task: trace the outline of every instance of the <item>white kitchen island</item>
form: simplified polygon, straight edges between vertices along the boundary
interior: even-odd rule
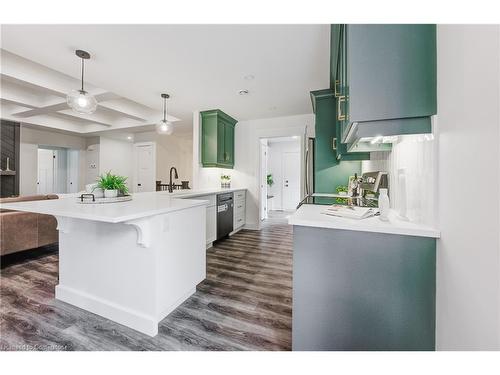
[[[66,302],[124,325],[151,336],[158,334],[158,323],[192,294],[198,283],[205,279],[206,271],[205,262],[206,200],[176,199],[163,194],[151,193],[138,193],[128,202],[98,204],[81,204],[74,198],[4,204],[1,208],[54,215],[58,221],[59,239],[59,283],[56,287],[55,294],[56,299]]]

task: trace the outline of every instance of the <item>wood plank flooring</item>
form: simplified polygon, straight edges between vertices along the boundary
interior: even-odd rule
[[[111,321],[54,299],[54,288],[57,283],[58,269],[57,247],[45,249],[48,253],[2,267],[0,279],[0,350],[131,350],[135,351],[152,350],[291,350],[292,278],[292,227],[280,222],[273,222],[259,231],[243,230],[228,239],[222,241],[207,251],[207,279],[198,285],[196,293],[162,321],[159,326],[159,334],[153,338]]]

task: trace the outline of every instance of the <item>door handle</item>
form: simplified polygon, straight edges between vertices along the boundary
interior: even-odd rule
[[[337,88],[340,83],[340,81],[339,80],[335,80],[334,87],[334,95],[335,97],[339,97],[340,95],[340,91],[341,90],[337,91]]]
[[[137,186],[142,186],[142,184],[140,183],[138,183]]]
[[[345,103],[346,101],[346,96],[339,96],[338,99],[337,118],[339,121],[343,121],[346,120],[346,115],[344,114],[342,114],[342,103]]]

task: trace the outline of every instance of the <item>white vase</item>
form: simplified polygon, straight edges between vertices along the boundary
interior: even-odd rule
[[[389,221],[388,217],[390,208],[390,203],[388,195],[388,190],[384,188],[380,188],[379,193],[378,204],[380,212],[380,220],[385,221]]]
[[[111,190],[105,189],[104,192],[104,197],[107,198],[116,198],[118,195],[118,190],[116,189]]]
[[[92,194],[94,194],[95,198],[103,198],[104,196],[104,190],[101,188],[97,187],[93,189]]]

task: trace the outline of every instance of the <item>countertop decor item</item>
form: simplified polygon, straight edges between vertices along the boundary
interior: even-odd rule
[[[226,189],[231,187],[231,176],[222,174],[224,175],[221,175],[221,188]]]
[[[116,175],[111,174],[111,171],[108,171],[105,175],[101,175],[98,180],[98,187],[104,190],[104,198],[114,198],[118,196],[118,193],[121,193],[123,195],[128,195],[128,189],[125,183],[127,179],[127,177]]]
[[[163,135],[170,135],[173,133],[174,129],[173,124],[169,121],[167,119],[167,99],[171,97],[169,95],[164,93],[160,95],[163,100],[163,118],[156,126],[156,130],[158,134]]]
[[[94,204],[113,203],[124,202],[132,200],[132,196],[131,195],[127,195],[111,197],[97,197],[93,195],[95,194],[88,194],[84,193],[79,196],[77,200],[79,204]]]
[[[81,60],[81,88],[78,90],[72,90],[67,96],[67,102],[68,106],[78,113],[85,114],[91,114],[95,112],[97,108],[97,101],[94,96],[90,94],[84,90],[84,61],[90,59],[90,55],[88,52],[81,50],[76,50],[75,53]]]
[[[388,195],[388,190],[384,188],[380,188],[382,189],[379,189],[379,196],[378,200],[380,212],[380,220],[385,221],[389,221],[388,217],[390,208],[390,203]]]

